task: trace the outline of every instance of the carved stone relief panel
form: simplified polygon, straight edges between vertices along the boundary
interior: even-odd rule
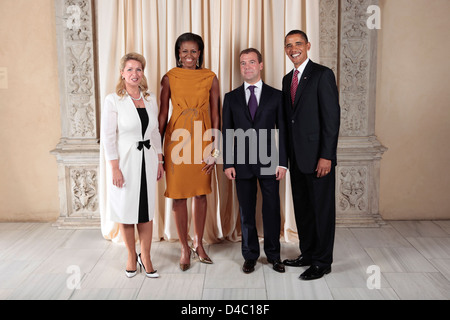
[[[78,167],[69,169],[70,177],[72,201],[72,211],[70,216],[80,216],[84,217],[88,216],[97,215],[98,202],[98,198],[97,194],[98,190],[98,179],[97,168],[81,168]]]
[[[340,63],[340,93],[342,113],[341,132],[341,136],[366,136],[370,135],[368,129],[369,109],[369,86],[377,84],[369,81],[369,71],[372,63],[371,46],[371,31],[367,27],[367,8],[375,1],[367,0],[341,0],[341,7]]]
[[[70,104],[69,109],[71,136],[80,138],[91,137],[95,137],[95,112],[94,107],[91,103],[90,96],[82,95],[78,95],[70,94],[69,97]]]
[[[342,213],[365,213],[369,208],[368,194],[369,190],[368,180],[369,176],[369,170],[367,166],[350,166],[352,167],[340,166],[337,171],[338,188],[337,201],[338,211]]]
[[[65,74],[66,95],[68,122],[68,137],[81,139],[86,138],[96,138],[95,97],[94,53],[92,11],[90,0],[64,0],[64,7],[63,25],[64,29],[64,56],[66,69]]]
[[[320,0],[319,26],[320,44],[319,49],[320,59],[320,63],[332,69],[336,76],[338,75],[338,63],[339,27],[339,2],[336,0]]]

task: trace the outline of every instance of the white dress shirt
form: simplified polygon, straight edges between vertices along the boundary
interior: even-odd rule
[[[262,90],[262,86],[263,84],[262,80],[259,80],[257,83],[253,84],[253,86],[257,87],[254,89],[254,93],[256,97],[258,105],[259,105],[260,101],[261,94]],[[252,85],[250,84],[244,81],[244,86],[246,99],[247,105],[250,98],[251,93],[249,89],[247,88]]]
[[[299,82],[306,66],[310,60],[308,57],[297,69],[299,72],[297,78],[298,76],[297,82],[298,80],[298,84]],[[295,71],[295,68],[294,69]]]

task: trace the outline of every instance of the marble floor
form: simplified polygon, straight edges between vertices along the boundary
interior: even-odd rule
[[[287,268],[286,273],[280,274],[273,271],[263,255],[259,260],[255,272],[245,275],[241,270],[243,261],[240,251],[240,244],[227,241],[205,247],[214,262],[213,266],[202,264],[197,260],[193,260],[191,269],[184,273],[178,268],[179,242],[153,242],[152,259],[161,277],[157,279],[148,279],[141,273],[131,279],[125,278],[124,267],[126,252],[123,246],[103,239],[99,230],[62,230],[52,227],[50,223],[0,223],[0,299],[5,300],[85,300],[89,299],[126,300],[309,300],[450,300],[450,221],[392,221],[379,228],[337,228],[333,272],[318,280],[307,282],[299,280],[298,276],[305,268]],[[298,256],[298,244],[282,243],[282,259]]]

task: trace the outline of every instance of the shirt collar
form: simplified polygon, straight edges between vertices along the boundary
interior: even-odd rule
[[[306,67],[306,66],[310,60],[308,57],[297,69],[298,70],[300,75],[301,75]]]
[[[256,83],[252,85],[256,86],[259,89],[263,88],[262,87],[262,79],[261,79]],[[244,82],[244,89],[247,90],[248,88],[251,84],[250,84],[246,82]]]

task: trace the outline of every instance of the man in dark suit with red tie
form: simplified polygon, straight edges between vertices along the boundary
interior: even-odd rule
[[[295,68],[283,78],[283,86],[282,90],[288,131],[289,166],[292,192],[296,223],[298,231],[301,255],[295,259],[282,261],[286,266],[310,266],[307,270],[300,275],[301,280],[315,280],[331,272],[335,231],[335,167],[337,163],[337,148],[340,124],[340,110],[337,86],[333,70],[313,62],[308,57],[308,52],[311,47],[306,34],[299,30],[292,30],[285,38],[285,53],[293,63]]]
[[[284,178],[287,170],[286,135],[282,92],[262,82],[261,77],[261,72],[263,68],[262,56],[258,50],[251,48],[240,52],[240,70],[244,81],[243,85],[225,95],[223,107],[223,146],[224,170],[227,177],[231,180],[235,180],[240,212],[242,236],[242,253],[245,260],[242,270],[246,273],[251,273],[255,268],[256,262],[260,254],[260,250],[255,220],[257,196],[257,183],[259,183],[263,201],[262,212],[264,235],[264,251],[268,261],[276,272],[285,272],[285,268],[280,259],[280,237],[281,221],[280,212],[279,181]],[[276,130],[278,130],[278,150],[276,143]]]

